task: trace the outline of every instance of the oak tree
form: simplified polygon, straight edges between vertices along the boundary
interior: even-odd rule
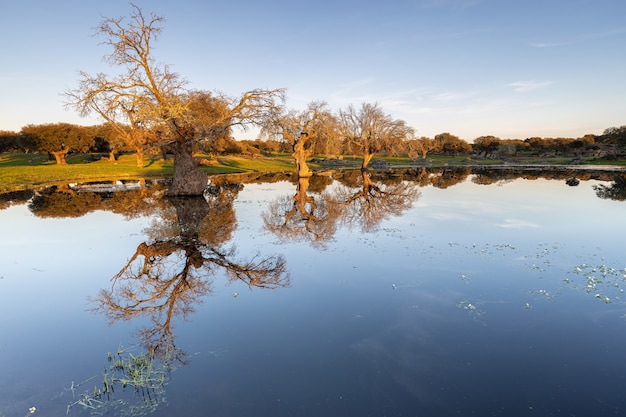
[[[262,134],[267,137],[288,143],[295,161],[297,174],[301,177],[307,177],[312,175],[306,163],[307,158],[313,153],[312,143],[329,141],[332,136],[333,117],[326,102],[311,102],[304,111],[279,109],[267,121],[263,127]]]
[[[67,123],[54,123],[52,124],[28,125],[22,128],[22,134],[27,136],[35,143],[35,148],[39,151],[46,152],[54,156],[57,164],[62,165],[67,164],[67,155],[71,152],[87,152],[94,144],[94,139],[87,128]]]
[[[95,113],[114,126],[138,152],[138,163],[142,165],[144,149],[168,147],[174,155],[174,181],[168,192],[169,195],[202,195],[207,185],[207,176],[198,167],[193,157],[194,146],[203,141],[212,140],[234,126],[245,128],[252,124],[262,123],[270,108],[274,111],[283,95],[283,90],[255,90],[244,93],[241,97],[232,98],[200,91],[188,91],[187,82],[167,66],[156,61],[152,49],[153,43],[162,32],[163,17],[154,14],[146,15],[138,6],[132,5],[133,9],[128,18],[105,18],[96,31],[105,38],[104,43],[113,49],[105,58],[110,64],[122,70],[116,75],[108,75],[101,73],[93,76],[83,71],[77,88],[66,91],[67,106],[76,109],[83,115]]]
[[[339,125],[340,133],[349,148],[362,151],[363,156],[362,169],[366,169],[372,158],[378,153],[391,150],[396,143],[412,137],[414,129],[407,125],[405,121],[398,119],[394,119],[380,108],[378,104],[363,103],[358,110],[351,105],[345,110],[339,111]]]

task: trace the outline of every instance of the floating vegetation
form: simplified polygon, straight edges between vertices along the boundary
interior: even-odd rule
[[[93,389],[87,389],[76,397],[75,390],[96,377],[93,377],[76,385],[72,382],[70,389],[72,393],[72,401],[67,407],[67,415],[76,406],[90,410],[92,415],[97,416],[108,414],[115,410],[115,415],[130,417],[143,416],[155,411],[162,404],[166,402],[165,387],[172,368],[163,364],[169,362],[155,359],[154,350],[137,354],[133,354],[130,350],[120,346],[116,353],[107,353],[107,362],[102,375],[102,385],[94,385]]]
[[[626,269],[619,269],[603,265],[598,265],[594,266],[585,264],[582,264],[575,267],[570,273],[582,277],[582,280],[575,278],[565,278],[563,281],[570,287],[576,289],[581,289],[607,304],[614,302],[624,303],[624,288],[626,285]]]
[[[535,290],[529,291],[529,293],[538,296],[538,298],[544,299],[549,301],[553,301],[555,299],[555,295],[547,290],[543,289],[538,289],[540,290]]]
[[[474,320],[482,322],[484,325],[483,318],[485,311],[480,306],[485,302],[479,301],[471,302],[468,300],[461,300],[456,306],[461,309],[467,310],[468,313]]]
[[[472,281],[467,277],[468,276],[464,274],[460,274],[459,277],[460,280],[466,282],[466,283],[470,283]]]
[[[392,282],[391,287],[393,290],[400,289],[404,289],[413,288],[418,286],[418,284],[412,283],[402,285],[398,285]]]

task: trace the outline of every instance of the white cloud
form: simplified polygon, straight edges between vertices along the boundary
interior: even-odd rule
[[[536,48],[544,48],[557,47],[563,45],[563,43],[553,42],[534,42],[529,45]]]
[[[450,7],[462,9],[472,7],[483,2],[483,0],[425,0],[420,3],[421,8],[437,8]]]
[[[553,83],[550,81],[541,81],[541,82],[533,80],[527,80],[525,81],[519,81],[513,82],[507,85],[507,87],[511,87],[515,92],[524,93],[535,90],[547,87]]]

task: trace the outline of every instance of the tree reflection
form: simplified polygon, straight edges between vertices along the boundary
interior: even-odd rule
[[[359,225],[362,231],[367,232],[374,230],[382,221],[392,216],[398,216],[411,207],[420,194],[417,184],[413,182],[396,179],[394,183],[391,179],[385,182],[374,182],[366,171],[361,171],[361,186],[357,189],[347,186],[339,187],[336,193],[338,199],[345,203],[341,214],[342,222],[349,226]]]
[[[330,191],[322,190],[316,193],[308,193],[310,179],[306,177],[299,178],[294,196],[283,196],[273,201],[263,215],[264,225],[267,230],[273,233],[283,241],[305,241],[322,248],[331,240],[339,227],[343,225],[350,227],[359,226],[363,232],[373,231],[384,220],[392,216],[397,216],[411,207],[420,194],[417,183],[403,180],[397,177],[388,178],[384,180],[374,181],[367,171],[353,171],[347,174],[336,174],[340,178],[337,185],[332,186]],[[323,178],[332,183],[330,177],[313,176],[313,180]]]
[[[328,193],[323,191],[314,195],[307,193],[310,183],[310,177],[299,177],[294,197],[284,196],[270,203],[267,211],[262,214],[265,228],[273,233],[283,241],[307,241],[315,246],[324,247],[335,233],[340,212],[339,201]],[[328,177],[313,177],[316,179]]]
[[[67,185],[62,185],[57,187],[53,187],[37,194],[31,199],[28,205],[31,212],[38,217],[50,217],[54,218],[71,217],[81,217],[90,212],[102,208],[102,200],[101,196],[94,192],[76,193]]]
[[[163,203],[162,196],[166,189],[163,183],[140,181],[131,183],[121,183],[115,182],[66,185],[51,186],[36,191],[28,203],[28,208],[35,216],[45,218],[57,218],[80,217],[98,210],[105,210],[120,214],[127,218],[134,218],[144,215],[149,215],[159,208]]]
[[[172,330],[172,322],[175,317],[186,318],[205,295],[211,291],[213,281],[218,271],[223,271],[230,281],[241,281],[250,287],[271,289],[289,286],[290,280],[284,259],[281,255],[264,257],[257,255],[248,260],[236,260],[234,246],[224,247],[231,236],[236,224],[232,203],[237,190],[232,188],[223,192],[216,190],[206,199],[202,197],[175,197],[167,199],[176,213],[174,217],[168,208],[151,227],[147,233],[155,239],[140,244],[130,259],[117,275],[113,276],[111,287],[101,291],[95,300],[97,311],[104,313],[111,323],[141,317],[148,317],[152,325],[139,331],[139,335],[144,347],[160,359],[184,363],[184,353],[176,347]]]
[[[468,178],[471,173],[471,169],[468,167],[462,167],[453,169],[439,170],[438,175],[434,175],[430,178],[430,182],[435,188],[445,189],[451,186],[464,182]]]
[[[606,185],[602,184],[593,186],[597,196],[602,199],[609,199],[619,201],[626,201],[626,174],[621,174],[619,175],[615,175],[613,181],[610,185]]]
[[[21,191],[14,191],[0,194],[0,210],[6,209],[14,205],[19,205],[24,204],[30,200],[34,195],[33,190],[23,190]]]

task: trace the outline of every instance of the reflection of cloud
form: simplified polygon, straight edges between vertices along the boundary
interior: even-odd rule
[[[437,212],[429,216],[431,219],[441,221],[451,221],[453,220],[468,221],[472,218],[469,218],[471,217],[461,213],[447,212]]]
[[[438,314],[423,310],[426,320],[418,320],[418,316],[406,313],[398,316],[381,330],[353,343],[351,348],[361,363],[361,371],[374,385],[379,393],[383,390],[389,390],[400,397],[411,396],[422,407],[442,410],[444,414],[452,413],[451,407],[445,402],[438,388],[448,376],[456,372],[454,358],[449,351],[440,344],[432,328],[424,324],[436,322],[440,325],[446,324]]]
[[[506,86],[512,87],[515,92],[523,93],[539,89],[544,88],[552,84],[552,82],[548,81],[539,82],[534,80],[530,80],[526,81],[518,81],[511,83]]]
[[[516,219],[506,219],[503,223],[496,225],[499,227],[513,229],[521,229],[536,228],[540,227],[538,224],[522,220]]]

